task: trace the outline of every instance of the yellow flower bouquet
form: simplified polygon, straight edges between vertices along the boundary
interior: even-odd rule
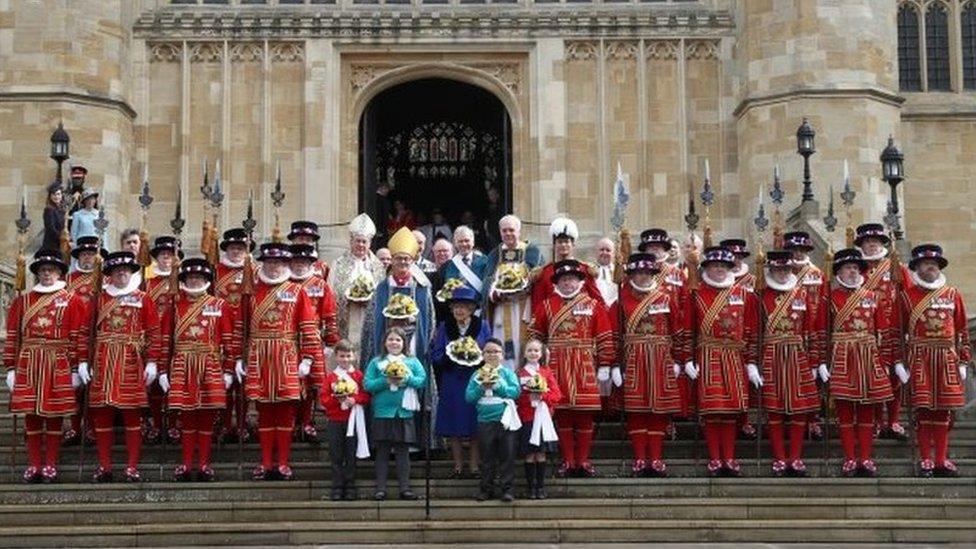
[[[545,377],[538,373],[537,373],[528,379],[524,386],[527,391],[534,393],[544,394],[549,390],[547,381]]]
[[[465,285],[463,280],[456,278],[449,278],[444,283],[441,289],[437,292],[435,296],[438,301],[442,303],[447,302],[451,297],[455,289],[462,287]]]
[[[357,385],[351,380],[341,378],[331,385],[333,395],[337,398],[346,398],[355,395],[358,391]]]
[[[375,282],[371,277],[364,275],[360,275],[354,279],[353,283],[347,288],[345,294],[348,301],[361,302],[369,301],[372,297],[375,290]]]
[[[409,367],[403,362],[398,360],[389,363],[386,368],[384,373],[388,378],[405,379],[410,373]]]
[[[479,384],[493,384],[499,380],[500,378],[499,366],[492,366],[486,365],[481,367],[476,371],[475,376],[476,379]]]
[[[420,312],[415,302],[410,296],[403,294],[393,294],[390,298],[386,306],[383,310],[383,314],[386,318],[397,320],[413,319]]]
[[[529,282],[528,272],[524,265],[517,263],[503,263],[499,266],[494,288],[496,292],[510,294],[522,292],[527,289]]]
[[[478,364],[482,361],[482,352],[475,339],[469,336],[464,336],[453,341],[448,344],[446,351],[447,356],[455,363],[465,366],[472,367]]]

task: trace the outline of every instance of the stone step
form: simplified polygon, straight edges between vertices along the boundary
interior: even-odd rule
[[[145,481],[170,482],[177,463],[175,456],[160,466],[159,462],[143,459],[138,466]],[[692,478],[706,476],[705,464],[702,460],[696,464],[693,459],[674,459],[666,461],[669,476],[679,478]],[[915,477],[914,466],[905,459],[878,459],[878,477],[893,478]],[[631,478],[631,460],[601,459],[593,462],[601,477],[614,478]],[[219,480],[247,480],[256,462],[242,462],[240,469],[235,462],[217,462],[213,465]],[[291,463],[296,478],[304,480],[327,479],[330,475],[328,463],[324,461],[310,462]],[[828,464],[817,458],[805,460],[809,477],[829,478],[841,476],[839,456],[834,456]],[[62,482],[89,482],[96,467],[95,458],[90,457],[80,473],[76,464],[62,464],[60,470]],[[743,476],[751,478],[774,478],[768,458],[761,460],[757,468],[755,459],[745,458],[740,461]],[[0,484],[21,483],[22,464],[11,469],[8,463],[0,466]],[[452,472],[453,464],[446,460],[431,461],[431,478],[448,480]],[[374,478],[374,466],[371,460],[361,460],[357,467],[357,479],[368,480]],[[964,459],[955,461],[961,475],[966,476],[976,474],[976,459]],[[412,460],[411,477],[418,480],[425,478],[425,461],[420,457]],[[516,478],[520,483],[523,474],[521,462],[516,462]],[[115,464],[118,473],[124,461],[121,457]],[[550,475],[556,463],[550,463]]]
[[[793,498],[732,498],[598,499],[577,499],[519,500],[512,504],[458,500],[436,500],[431,502],[430,519],[439,521],[566,520],[578,518],[612,520],[639,520],[656,518],[664,520],[758,520],[781,519],[808,520],[892,520],[909,517],[915,520],[965,520],[976,516],[976,499],[949,500],[934,498],[808,498],[799,501]],[[350,521],[382,521],[425,520],[424,502],[358,500],[351,502],[311,501],[192,502],[88,504],[0,505],[0,523],[8,527],[123,525],[224,523]]]
[[[826,543],[968,543],[972,541],[976,528],[971,520],[793,520],[664,520],[654,517],[642,519],[575,519],[422,521],[408,520],[379,522],[349,521],[311,521],[189,524],[176,527],[171,524],[72,526],[55,525],[29,528],[0,528],[0,546],[11,547],[75,546],[80,547],[129,546],[133,547],[221,545],[296,545],[384,543],[389,544],[460,544],[503,540],[507,543],[591,543],[597,540],[604,543],[623,542],[747,542],[785,543],[812,539]]]
[[[976,499],[976,476],[949,479],[881,478],[803,478],[679,478],[657,479],[607,478],[583,479],[547,479],[547,489],[553,499],[636,498],[651,500],[662,498],[678,498],[694,501],[704,498],[788,498],[798,502],[811,498],[834,498],[838,501],[857,498],[968,500]],[[13,484],[0,485],[0,505],[149,503],[153,504],[187,502],[317,501],[328,498],[330,483],[324,480],[293,480],[289,481],[225,481],[214,483],[143,482],[138,484],[116,483],[105,484],[67,483],[52,485],[35,485]],[[431,480],[431,494],[434,501],[472,498],[477,489],[477,480]],[[356,483],[363,498],[372,494],[374,485],[370,479]],[[424,482],[415,481],[412,488],[420,494],[424,494]],[[394,492],[396,484],[394,479],[389,486]],[[521,492],[522,482],[518,477],[517,487]]]

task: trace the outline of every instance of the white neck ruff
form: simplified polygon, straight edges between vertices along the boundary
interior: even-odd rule
[[[579,294],[582,289],[582,283],[579,288],[569,294],[563,294],[560,290],[558,286],[554,286],[554,292],[558,295],[564,299],[570,299],[574,298]]]
[[[736,279],[741,277],[749,273],[749,265],[743,261],[738,268],[734,268],[730,271]]]
[[[809,256],[808,256],[801,259],[791,259],[792,264],[795,266],[799,267],[803,267],[810,264],[810,260]]]
[[[39,283],[35,284],[32,288],[32,291],[35,292],[44,294],[58,292],[66,287],[66,282],[62,280],[57,280],[52,284],[46,286]]]
[[[171,270],[167,270],[165,271],[159,270],[158,266],[154,268],[154,274],[158,277],[165,277],[170,276],[170,275],[172,271]]]
[[[707,273],[703,271],[701,274],[702,281],[713,288],[722,289],[730,288],[735,283],[735,277],[733,276],[731,270],[723,281],[716,281],[710,278]]]
[[[231,268],[243,268],[245,261],[243,260],[239,262],[234,262],[229,259],[225,252],[221,252],[219,260],[220,264],[226,267]]]
[[[628,282],[632,288],[636,291],[640,293],[646,293],[651,291],[655,289],[658,285],[656,281],[652,279],[651,283],[646,286],[641,286],[637,284],[631,279]]]
[[[851,290],[855,290],[859,288],[863,285],[864,281],[864,276],[859,274],[856,283],[853,284],[849,284],[839,277],[836,278],[837,283],[843,287]]]
[[[888,253],[888,249],[882,249],[882,251],[877,254],[870,256],[866,254],[862,251],[862,256],[864,260],[869,261],[877,261],[882,259],[886,257]]]
[[[290,270],[286,267],[284,270],[283,274],[276,278],[269,278],[265,273],[263,268],[258,270],[257,275],[260,281],[266,284],[271,285],[277,285],[289,280],[292,275]]]
[[[796,286],[798,282],[798,277],[794,274],[790,273],[786,283],[779,283],[771,277],[767,270],[766,279],[767,286],[777,291],[785,292],[793,290]]]
[[[134,273],[128,284],[124,288],[119,288],[110,283],[106,284],[104,288],[105,292],[112,297],[117,297],[127,295],[137,290],[141,282],[141,277],[137,278]]]
[[[914,283],[923,288],[931,291],[940,289],[945,286],[946,282],[945,274],[940,272],[939,276],[935,281],[927,282],[918,276],[917,272],[913,271],[911,273],[911,277]]]
[[[179,289],[190,296],[197,296],[207,292],[211,285],[210,282],[205,283],[205,285],[200,288],[196,289],[189,289],[183,282],[179,282]]]
[[[313,269],[308,269],[305,274],[301,275],[297,274],[292,271],[290,276],[292,280],[297,281],[304,281],[312,277],[314,273]]]

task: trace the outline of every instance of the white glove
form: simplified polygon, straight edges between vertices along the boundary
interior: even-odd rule
[[[298,366],[298,374],[300,378],[304,378],[308,376],[311,368],[312,360],[308,358],[303,358]]]
[[[150,387],[157,377],[157,367],[156,362],[147,362],[144,371],[144,380],[146,387]]]
[[[235,366],[235,371],[236,377],[239,383],[243,383],[243,381],[246,376],[246,371],[244,367],[244,363],[242,359],[237,359]]]
[[[961,364],[959,367],[959,374],[960,378],[962,381],[966,381],[968,376],[968,369],[966,364]]]
[[[224,373],[223,375],[223,379],[225,387],[225,390],[229,390],[234,381],[234,377],[232,374],[228,373]]]
[[[746,365],[748,377],[751,383],[757,388],[761,388],[763,385],[763,380],[755,364],[750,363]]]
[[[685,363],[684,368],[685,374],[692,380],[696,380],[699,374],[698,368],[696,366],[693,361],[689,361]]]
[[[611,377],[613,385],[617,387],[621,387],[623,382],[623,377],[619,366],[613,366],[611,369]]]
[[[73,389],[76,389],[81,386],[81,380],[79,374],[75,372],[72,372],[71,377],[71,384]]]
[[[605,366],[598,368],[596,377],[598,382],[606,382],[610,380],[610,368]]]
[[[168,373],[164,373],[159,376],[159,384],[164,394],[168,393],[171,386],[168,377]]]
[[[92,377],[90,372],[89,367],[87,362],[81,362],[78,366],[78,375],[80,380],[82,384],[87,385],[91,382]]]
[[[904,385],[906,383],[909,381],[909,375],[902,362],[897,362],[894,366],[894,372]]]
[[[681,372],[681,365],[677,363],[673,363],[673,370],[675,378],[679,377]]]
[[[11,369],[7,372],[6,379],[6,384],[11,392],[14,390],[15,384],[15,380],[16,376],[15,371]]]
[[[830,373],[825,363],[823,363],[818,366],[817,371],[821,380],[825,383],[829,381],[830,377]]]

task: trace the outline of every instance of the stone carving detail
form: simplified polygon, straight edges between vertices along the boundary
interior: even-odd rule
[[[223,57],[223,44],[219,42],[197,42],[189,45],[190,63],[216,63],[221,61]]]
[[[597,43],[589,41],[574,41],[566,43],[566,51],[565,56],[567,61],[588,61],[596,59],[598,52],[598,47]]]
[[[304,61],[304,47],[303,43],[297,42],[282,42],[278,43],[271,43],[270,48],[271,60],[274,62],[300,62]]]
[[[516,63],[504,63],[500,64],[480,65],[471,65],[493,76],[499,80],[514,95],[519,95],[521,88],[521,77],[520,66]]]
[[[678,58],[679,42],[672,40],[653,40],[645,43],[645,54],[647,58],[658,60],[675,60]]]
[[[493,77],[499,81],[514,95],[519,95],[522,90],[522,69],[519,63],[463,63],[462,66],[475,69]],[[378,77],[403,65],[377,64],[353,64],[350,68],[350,83],[352,91],[356,93],[365,88]]]
[[[716,41],[706,40],[697,40],[686,43],[686,55],[688,59],[705,60],[713,60],[718,58],[718,47]]]
[[[353,92],[358,92],[364,88],[377,77],[393,68],[388,66],[366,65],[351,65],[351,76],[350,81]]]
[[[605,54],[608,60],[633,60],[637,59],[639,46],[637,42],[633,41],[614,41],[606,44]]]
[[[151,62],[172,63],[180,61],[182,53],[182,46],[178,43],[157,42],[149,44],[150,51],[149,56]]]
[[[262,43],[250,42],[248,43],[235,43],[230,45],[230,60],[233,62],[262,62],[264,55],[264,49]]]

